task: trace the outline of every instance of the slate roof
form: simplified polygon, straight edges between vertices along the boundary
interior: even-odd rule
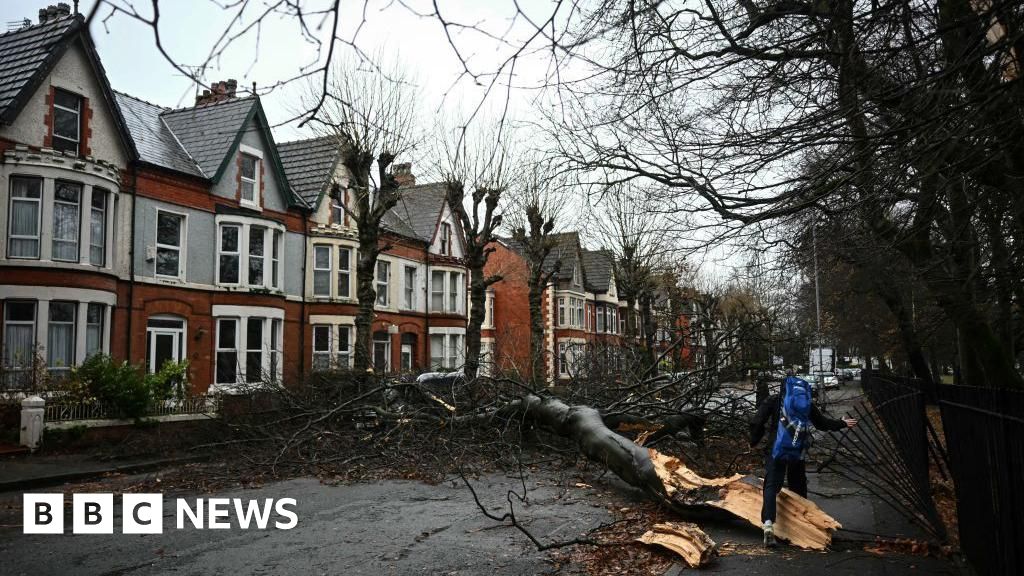
[[[255,96],[235,98],[188,108],[166,111],[160,116],[207,178],[217,179],[229,152],[239,137],[239,133],[245,123],[251,116],[258,101]]]
[[[294,192],[300,196],[311,206],[317,206],[321,195],[325,190],[340,158],[340,149],[335,138],[327,136],[278,144],[278,151],[289,184]]]
[[[582,254],[583,262],[588,289],[597,292],[606,292],[610,289],[612,279],[614,275],[614,256],[610,250],[593,250],[595,251],[584,250]]]
[[[79,16],[69,16],[51,20],[45,23],[29,26],[0,35],[0,120],[7,123],[12,122],[27,98],[31,96],[37,86],[63,53],[64,41],[83,26],[84,19]]]
[[[544,263],[544,270],[551,270],[557,261],[561,260],[561,265],[558,273],[556,277],[561,280],[572,280],[573,269],[577,262],[577,250],[580,246],[579,237],[577,232],[565,232],[550,235],[555,244]],[[584,271],[583,276],[586,276]]]
[[[443,183],[429,183],[400,188],[401,197],[397,205],[387,214],[383,220],[385,227],[398,234],[430,242],[433,238],[441,214],[446,202],[446,190]]]
[[[140,159],[145,162],[191,175],[203,177],[203,173],[195,162],[178,143],[175,136],[164,122],[160,115],[169,109],[141,100],[123,93],[115,92],[118,107],[120,108],[129,132],[136,145]]]

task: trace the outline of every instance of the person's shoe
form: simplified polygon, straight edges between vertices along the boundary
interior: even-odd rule
[[[763,527],[764,545],[767,548],[772,548],[776,546],[776,541],[774,533],[774,529],[773,525],[770,521],[766,521]]]

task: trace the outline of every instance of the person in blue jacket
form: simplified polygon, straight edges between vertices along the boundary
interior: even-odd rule
[[[807,481],[804,456],[809,436],[809,424],[820,430],[836,431],[855,426],[858,421],[851,418],[833,419],[823,414],[810,400],[810,385],[805,381],[794,376],[793,370],[789,370],[779,393],[770,396],[762,402],[750,422],[750,444],[753,448],[769,432],[765,453],[765,474],[761,518],[766,546],[775,546],[774,527],[776,516],[776,497],[782,487],[784,479],[788,479],[788,488],[803,497],[807,497]],[[787,402],[786,395],[788,389],[792,398]],[[802,406],[798,398],[807,400]]]

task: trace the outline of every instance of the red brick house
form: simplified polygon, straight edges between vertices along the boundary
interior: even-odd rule
[[[336,144],[322,138],[277,145],[258,97],[238,94],[236,81],[217,82],[191,106],[174,110],[111,90],[83,18],[62,5],[41,13],[41,22],[0,35],[0,234],[0,301],[2,305],[0,389],[19,389],[42,373],[58,378],[91,354],[104,353],[155,369],[167,361],[189,360],[193,390],[231,390],[241,383],[273,379],[296,380],[313,368],[346,366],[354,345],[355,243],[352,225],[340,208],[349,198]],[[395,167],[407,181],[400,204],[385,217],[385,242],[390,248],[379,258],[373,356],[376,369],[389,372],[462,364],[466,310],[466,277],[459,224],[448,212],[441,185],[416,185],[408,164]]]

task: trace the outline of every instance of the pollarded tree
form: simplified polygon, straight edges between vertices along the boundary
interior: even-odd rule
[[[400,200],[399,183],[391,172],[395,158],[414,148],[418,140],[416,109],[418,93],[409,75],[397,65],[388,70],[362,68],[352,59],[339,64],[333,69],[323,106],[316,120],[318,132],[336,138],[341,149],[341,161],[348,173],[348,192],[351,204],[345,203],[345,210],[356,224],[359,244],[356,268],[359,309],[356,319],[356,337],[353,368],[362,372],[371,366],[370,344],[372,336],[371,329],[377,295],[374,285],[378,255],[390,247],[382,241],[382,219]],[[306,99],[317,99],[317,93],[311,90]]]
[[[512,223],[511,227],[512,239],[518,246],[527,264],[529,289],[531,379],[535,385],[545,380],[544,359],[543,293],[561,269],[561,261],[555,250],[557,244],[556,223],[564,206],[564,182],[557,177],[553,165],[545,161],[538,161],[530,164],[520,180],[513,201],[516,207],[508,212]]]
[[[471,305],[466,334],[466,355],[464,371],[468,379],[476,378],[479,369],[481,346],[481,328],[485,318],[487,289],[503,277],[498,274],[486,276],[484,270],[489,256],[495,249],[489,245],[497,239],[496,232],[502,224],[502,215],[496,213],[502,194],[509,186],[513,173],[508,142],[502,139],[502,124],[491,126],[478,125],[470,131],[465,125],[451,131],[443,131],[446,137],[441,144],[445,152],[442,169],[447,201],[451,212],[460,221],[465,248],[465,259],[470,278],[469,291]],[[470,203],[467,207],[467,191]]]

